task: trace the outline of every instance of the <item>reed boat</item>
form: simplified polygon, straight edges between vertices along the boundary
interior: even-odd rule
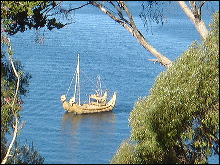
[[[66,111],[76,113],[74,114],[78,114],[97,113],[110,111],[115,107],[117,91],[116,93],[115,91],[109,101],[107,101],[108,97],[108,89],[107,89],[103,92],[101,85],[101,80],[99,75],[98,78],[98,79],[95,92],[92,94],[88,95],[88,99],[82,104],[81,98],[80,79],[80,56],[78,53],[77,62],[77,63],[74,76],[75,78],[74,90],[73,97],[70,98],[68,102],[66,98],[69,90],[70,89],[68,89],[66,94],[61,96],[60,99],[61,102],[63,107]],[[70,85],[69,88],[71,85],[70,83]]]

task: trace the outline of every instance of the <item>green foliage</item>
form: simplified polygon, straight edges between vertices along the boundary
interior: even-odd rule
[[[18,118],[19,117],[19,113],[22,108],[21,105],[22,104],[21,95],[25,95],[27,91],[25,87],[27,87],[30,76],[30,75],[20,71],[20,75],[21,79],[19,88],[18,97],[15,98],[15,103],[12,107],[13,98],[14,99],[16,84],[17,79],[16,78],[9,64],[4,55],[2,55],[1,66],[1,162],[3,159],[7,151],[7,143],[6,134],[11,134],[14,122],[14,118],[13,113],[17,113]],[[27,148],[26,144],[21,147],[20,148],[16,140],[15,145],[12,150],[10,154],[14,156],[10,156],[7,162],[9,164],[41,164],[44,162],[44,158],[42,158],[34,148],[32,143],[32,147]],[[23,67],[20,62],[15,62],[15,66],[16,70],[21,71],[23,70]]]
[[[16,85],[16,80],[17,80],[7,60],[6,60],[4,55],[2,55],[1,66],[1,159],[2,161],[7,151],[7,143],[6,134],[11,134],[14,121],[13,111],[17,113],[17,114],[19,118],[19,113],[22,108],[21,105],[22,101],[20,97],[21,95],[25,95],[26,91],[27,93],[26,87],[27,87],[30,76],[31,75],[24,73],[26,72],[20,72],[21,82],[20,80],[21,83],[19,87],[18,97],[15,99],[15,103],[13,107],[12,106]],[[25,143],[22,147],[19,147],[19,146],[16,140],[15,145],[12,150],[10,154],[14,156],[10,156],[7,162],[7,164],[41,164],[44,162],[44,158],[39,155],[37,151],[33,148],[33,143],[31,147],[27,147]],[[15,67],[18,71],[23,70],[23,67],[20,62],[15,62]]]
[[[113,164],[118,164],[119,161],[120,163],[121,164],[131,164],[131,162],[134,164],[138,164],[139,162],[138,157],[139,156],[135,155],[135,145],[133,144],[128,140],[124,140],[120,145],[119,148],[121,149],[115,154],[110,163]]]
[[[56,6],[56,2],[54,1],[1,1],[1,23],[4,24],[4,29],[7,33],[12,35],[15,34],[20,31],[20,32],[24,32],[25,30],[33,28],[38,29],[43,27],[47,27],[50,31],[54,28],[58,28],[58,29],[63,27],[67,24],[63,24],[59,22],[58,21],[57,23],[55,18],[51,18],[46,14],[50,11]]]
[[[26,142],[21,148],[18,142],[16,142],[15,145],[15,147],[13,151],[11,152],[13,153],[12,157],[10,157],[7,163],[10,164],[43,164],[44,160],[44,158],[39,155],[37,151],[37,150],[34,149],[33,142],[31,146],[27,147],[26,144]]]
[[[19,60],[14,60],[15,69],[18,71],[20,77],[20,81],[19,92],[20,94],[25,95],[27,91],[26,87],[29,85],[29,80],[31,77],[31,75],[27,72],[23,72],[24,68]],[[17,79],[15,75],[10,73],[14,72],[12,70],[12,69],[11,65],[8,62],[5,56],[6,55],[1,54],[1,77],[4,77],[5,80],[11,83],[14,83]],[[2,51],[1,53],[3,53]]]
[[[1,67],[1,161],[4,158],[7,151],[7,143],[6,134],[11,134],[14,121],[13,111],[17,113],[17,114],[19,118],[19,113],[22,108],[21,106],[22,102],[21,95],[25,95],[26,91],[27,93],[26,87],[27,87],[30,76],[31,75],[24,73],[26,72],[20,72],[21,82],[19,89],[18,96],[19,97],[15,98],[15,103],[13,107],[12,106],[16,85],[16,78],[14,75],[10,65],[3,55],[2,54]],[[32,146],[28,148],[26,144],[21,147],[20,148],[16,140],[15,142],[16,142],[11,153],[14,156],[10,156],[7,162],[9,164],[41,164],[44,162],[44,158],[42,158],[34,148],[32,143]],[[23,70],[23,67],[20,62],[16,62],[15,67],[18,71]]]
[[[1,36],[1,93],[1,161],[3,160],[7,152],[8,148],[9,141],[6,139],[6,135],[13,135],[13,127],[15,123],[15,118],[14,113],[19,119],[20,115],[19,113],[22,108],[22,102],[21,95],[25,95],[27,91],[26,87],[28,86],[28,82],[31,77],[28,73],[23,72],[23,67],[19,61],[13,61],[14,66],[18,74],[20,81],[17,95],[15,97],[15,93],[17,86],[17,77],[16,77],[9,61],[4,54],[8,54],[8,58],[12,58],[13,53],[11,49],[10,39],[8,38],[6,33],[2,31]],[[11,150],[9,158],[6,163],[12,164],[13,163],[25,164],[29,163],[33,164],[34,163],[43,163],[44,159],[40,156],[34,148],[29,148],[25,145],[20,148],[17,144],[17,138],[15,144]],[[6,27],[3,24],[2,27]],[[4,50],[8,50],[5,53]]]
[[[194,42],[180,57],[176,59],[171,68],[163,72],[159,75],[150,91],[150,95],[139,99],[135,104],[134,108],[130,114],[129,122],[132,129],[130,139],[135,144],[128,144],[125,148],[124,141],[119,148],[111,163],[121,163],[126,162],[135,164],[137,159],[141,164],[156,163],[197,163],[207,163],[207,157],[215,151],[214,154],[218,153],[219,147],[219,14],[218,12],[213,15],[213,21],[210,26],[211,30],[207,39],[200,44]],[[136,158],[125,158],[126,154],[136,155]],[[126,151],[126,148],[133,148],[130,150]]]
[[[1,131],[4,132],[9,132],[9,129],[13,123],[12,121],[13,117],[12,110],[12,104],[16,87],[16,83],[17,79],[12,70],[11,66],[5,56],[3,50],[1,52]],[[27,71],[27,73],[22,71],[23,67],[19,61],[14,61],[14,64],[16,69],[19,73],[20,79],[19,89],[17,98],[15,98],[15,103],[13,108],[16,113],[20,111],[22,102],[21,95],[25,95],[27,91],[26,87],[29,85],[29,80],[31,76]],[[19,112],[18,114],[19,117]]]
[[[66,25],[59,22],[58,23],[55,17],[54,18],[55,14],[63,13],[59,12],[54,13],[54,9],[60,6],[54,1],[1,1],[1,56],[1,161],[5,157],[9,141],[6,139],[6,135],[12,135],[13,131],[13,127],[15,120],[14,112],[18,117],[20,117],[19,113],[22,108],[21,106],[22,102],[21,96],[27,92],[26,88],[31,77],[29,73],[23,72],[23,67],[19,61],[13,60],[14,66],[18,74],[19,78],[19,88],[16,98],[15,93],[17,85],[17,79],[9,61],[6,57],[6,53],[9,59],[11,59],[13,55],[12,49],[11,48],[10,39],[7,34],[13,35],[19,32],[23,32],[27,30],[32,28],[37,29],[44,27],[50,30],[55,28],[60,29]],[[19,164],[41,164],[44,160],[33,147],[34,146],[28,148],[26,144],[21,147],[20,148],[17,142],[17,138],[14,144],[9,157],[6,163]]]

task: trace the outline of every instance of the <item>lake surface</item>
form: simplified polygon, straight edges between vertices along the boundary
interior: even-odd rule
[[[12,44],[14,51],[14,57],[22,62],[26,71],[32,75],[27,96],[23,98],[24,102],[21,120],[26,122],[19,136],[21,140],[27,139],[29,144],[33,141],[35,147],[44,158],[46,164],[108,164],[114,154],[122,141],[129,137],[130,133],[130,129],[128,121],[129,114],[138,98],[148,95],[149,91],[157,75],[165,69],[158,64],[154,64],[146,59],[153,59],[154,57],[141,46],[127,31],[94,7],[87,6],[75,12],[75,15],[70,15],[73,19],[75,23],[69,25],[59,30],[54,29],[50,32],[41,30],[37,32],[33,30],[23,33],[19,33],[11,37]],[[74,115],[70,113],[65,113],[60,101],[60,96],[66,93],[70,83],[76,64],[76,58],[78,53],[80,54],[81,66],[85,74],[94,79],[97,75],[101,76],[103,86],[108,88],[110,96],[114,91],[118,91],[116,105],[112,112],[98,114],[80,115]],[[153,36],[150,29],[147,31],[137,13],[140,9],[136,2],[130,2],[130,6],[137,7],[131,11],[135,13],[134,18],[140,31],[142,31],[145,37],[156,49],[170,59],[173,60],[177,57],[195,40],[199,40],[200,38],[193,25],[181,10],[175,10],[176,4],[170,6],[175,13],[168,13],[167,21],[163,26],[152,23]],[[39,34],[44,36],[43,44],[36,43],[35,39]],[[218,163],[219,157],[214,156],[210,159],[210,163]],[[72,6],[77,6],[83,2],[75,2]],[[210,15],[206,15],[208,24]],[[72,2],[65,2],[67,6]]]

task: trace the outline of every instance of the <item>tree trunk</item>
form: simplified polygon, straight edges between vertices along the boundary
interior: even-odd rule
[[[154,56],[157,58],[152,60],[153,61],[158,62],[167,68],[169,68],[172,64],[172,62],[167,58],[160,53],[148,43],[144,37],[138,29],[137,29],[132,17],[124,1],[117,1],[117,3],[120,8],[117,7],[113,2],[109,2],[116,10],[117,11],[120,18],[119,18],[114,15],[109,11],[104,8],[105,7],[101,5],[101,3],[99,4],[93,1],[90,1],[91,4],[99,9],[106,14],[111,18],[122,26],[134,36],[140,44]],[[127,20],[123,17],[122,10],[125,12],[129,20],[129,21]]]
[[[185,13],[189,18],[196,28],[196,29],[200,35],[202,39],[205,39],[208,33],[208,31],[204,23],[201,18],[201,9],[202,5],[206,2],[202,2],[198,7],[198,8],[197,10],[196,2],[194,1],[190,1],[191,11],[188,7],[184,1],[178,1],[179,6],[180,6]]]

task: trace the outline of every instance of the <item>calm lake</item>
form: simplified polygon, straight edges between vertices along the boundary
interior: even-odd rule
[[[27,139],[29,145],[33,141],[35,147],[44,158],[46,164],[108,164],[114,154],[122,141],[130,136],[130,129],[128,121],[129,114],[138,98],[148,95],[151,87],[155,79],[160,72],[164,71],[164,67],[147,60],[155,58],[150,54],[126,30],[102,13],[93,6],[87,6],[67,16],[75,22],[59,30],[45,31],[41,30],[37,32],[32,30],[17,34],[11,37],[12,44],[15,58],[21,61],[26,71],[32,75],[28,89],[27,97],[23,97],[24,102],[21,120],[26,122],[19,136],[21,143]],[[163,25],[149,24],[149,30],[147,31],[138,15],[141,11],[141,2],[128,2],[128,7],[132,8],[137,26],[151,44],[160,52],[173,61],[195,40],[199,40],[200,38],[193,25],[181,10],[177,7],[176,2],[168,5],[164,12],[167,14],[167,21]],[[95,79],[97,75],[101,76],[103,86],[108,88],[110,96],[114,91],[118,91],[116,105],[112,112],[84,115],[74,115],[70,113],[65,113],[60,101],[60,96],[66,93],[70,83],[76,64],[76,59],[78,52],[81,56],[81,68],[91,79]],[[73,8],[85,3],[79,1],[65,1],[67,8],[71,3]],[[211,2],[208,9],[215,11],[219,7],[217,2]],[[204,9],[206,23],[208,24],[210,20],[210,13]],[[210,158],[210,163],[219,163],[219,157],[215,156]],[[39,44],[34,40],[40,36],[44,37],[43,43]],[[59,19],[63,19],[61,15]]]

